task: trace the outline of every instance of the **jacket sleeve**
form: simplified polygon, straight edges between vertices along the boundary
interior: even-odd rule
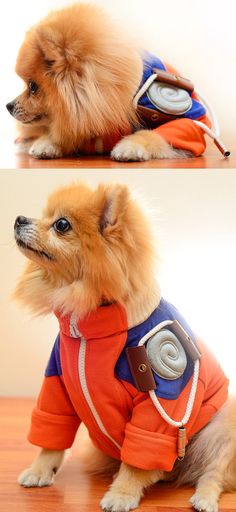
[[[174,120],[166,123],[153,130],[163,137],[169,144],[175,148],[184,150],[192,152],[194,156],[199,156],[205,151],[206,147],[206,143],[205,139],[204,132],[200,127],[195,124],[193,120],[185,118]],[[198,119],[198,120],[210,127],[212,125],[206,115]]]
[[[28,435],[28,439],[31,443],[47,449],[58,450],[63,450],[71,447],[78,428],[81,422],[76,413],[70,400],[62,379],[60,376],[45,377],[36,405],[33,411],[32,415],[30,431]]]
[[[177,428],[166,423],[159,415],[147,393],[139,393],[134,400],[134,404],[132,416],[130,420],[126,425],[125,436],[121,451],[121,460],[126,463],[132,466],[147,470],[151,470],[155,469],[167,471],[171,471],[177,456]],[[175,401],[169,401],[170,406],[174,402]],[[167,410],[166,403],[163,407]],[[160,400],[163,406],[163,400]],[[175,417],[174,412],[172,417]]]

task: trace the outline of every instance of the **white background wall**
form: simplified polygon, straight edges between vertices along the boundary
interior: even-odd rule
[[[235,59],[236,41],[235,19],[236,15],[236,0],[161,0],[93,0],[94,3],[105,7],[133,33],[137,35],[141,45],[154,52],[178,69],[185,76],[189,77],[210,101],[217,113],[224,138],[232,135],[232,131],[236,137],[236,97],[235,93],[236,73]],[[26,29],[47,14],[49,10],[64,6],[73,3],[67,0],[41,0],[37,2],[30,0],[7,0],[2,5],[0,21],[0,96],[1,100],[0,111],[0,134],[4,133],[10,138],[14,123],[5,109],[5,104],[21,92],[21,84],[14,75],[14,67],[17,50],[23,38]]]
[[[57,186],[80,179],[93,186],[102,181],[123,182],[143,195],[149,208],[153,210],[152,217],[158,237],[162,260],[160,272],[163,296],[177,306],[193,328],[208,344],[216,354],[226,372],[231,378],[233,390],[236,388],[235,360],[236,356],[235,298],[236,282],[236,172],[211,170],[158,171],[143,169],[139,171],[129,170],[52,170],[47,169],[23,171],[0,171],[0,196],[1,218],[0,243],[0,306],[1,310],[0,363],[0,395],[8,395],[31,396],[37,394],[45,367],[58,329],[56,320],[52,317],[32,318],[16,304],[9,301],[9,296],[26,261],[14,244],[13,229],[15,217],[20,214],[35,217],[39,216],[49,193]]]

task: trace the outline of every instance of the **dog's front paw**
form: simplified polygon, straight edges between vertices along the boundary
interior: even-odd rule
[[[191,497],[190,501],[195,510],[199,511],[200,512],[218,512],[218,503],[215,498],[210,496],[210,491],[208,497],[202,496],[198,491]]]
[[[100,503],[102,510],[109,512],[127,512],[134,509],[138,507],[140,498],[131,494],[124,493],[111,490],[109,490],[104,496]]]
[[[21,473],[18,479],[18,483],[23,486],[26,487],[39,487],[48,486],[52,485],[53,481],[53,474],[50,470],[50,472],[43,472],[39,470],[33,470],[32,468],[28,468]]]
[[[114,160],[121,161],[146,161],[152,159],[169,159],[184,158],[193,156],[191,153],[180,150],[174,149],[164,138],[154,131],[150,130],[140,130],[125,137],[115,146],[111,152],[111,156]]]
[[[35,158],[40,159],[48,159],[61,158],[62,156],[62,152],[58,145],[54,144],[50,139],[45,137],[40,137],[42,138],[37,139],[32,145],[29,150],[29,155]]]
[[[150,159],[151,155],[142,143],[134,141],[131,137],[127,137],[118,143],[113,149],[111,153],[112,159],[119,161],[146,161]]]

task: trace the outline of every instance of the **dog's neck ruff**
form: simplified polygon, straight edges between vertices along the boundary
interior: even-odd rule
[[[158,285],[155,281],[151,290],[149,287],[146,291],[142,291],[137,297],[137,294],[132,297],[127,301],[125,305],[125,309],[127,317],[127,323],[129,329],[144,322],[151,314],[160,302],[161,296],[160,290]]]

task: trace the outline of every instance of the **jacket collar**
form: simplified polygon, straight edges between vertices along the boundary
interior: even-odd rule
[[[58,319],[60,326],[60,331],[67,336],[73,338],[78,338],[83,337],[87,340],[92,339],[99,339],[123,332],[128,330],[127,316],[124,308],[119,304],[115,303],[105,306],[101,306],[94,311],[93,311],[81,320],[76,318],[73,314],[63,316],[56,312],[55,313]]]

